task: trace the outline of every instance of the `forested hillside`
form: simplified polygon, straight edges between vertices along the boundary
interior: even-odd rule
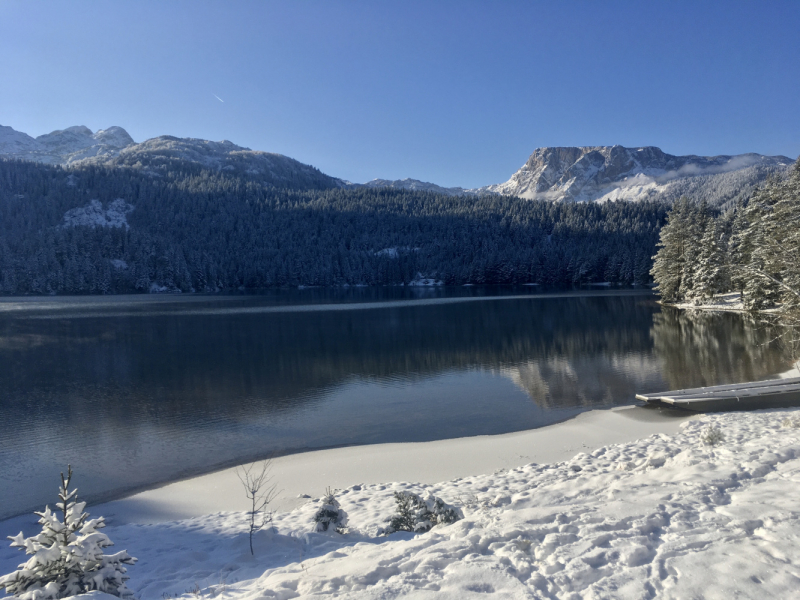
[[[147,170],[104,166],[65,168],[20,161],[0,161],[0,291],[7,294],[108,293],[163,291],[208,291],[306,285],[399,285],[429,278],[450,285],[535,283],[557,285],[605,281],[646,283],[666,208],[663,204],[622,202],[563,204],[495,196],[459,197],[403,190],[343,189],[313,190],[277,189],[249,176],[187,165],[155,175]]]

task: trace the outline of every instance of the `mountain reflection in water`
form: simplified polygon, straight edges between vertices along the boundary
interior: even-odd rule
[[[56,475],[70,461],[77,472],[83,498],[95,499],[279,452],[340,445],[427,440],[529,429],[562,420],[583,410],[631,403],[636,392],[769,377],[787,366],[777,350],[763,344],[767,336],[736,315],[695,317],[661,309],[648,292],[564,297],[534,296],[439,304],[397,303],[367,310],[283,309],[279,312],[258,312],[260,298],[230,300],[238,309],[225,312],[226,299],[209,298],[215,312],[203,314],[201,299],[156,310],[135,300],[104,300],[112,309],[87,313],[50,309],[0,311],[0,411],[7,426],[0,431],[0,467],[5,485],[0,491],[0,519],[49,502]]]

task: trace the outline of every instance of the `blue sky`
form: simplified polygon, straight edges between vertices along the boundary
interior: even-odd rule
[[[470,187],[506,181],[536,147],[584,145],[655,145],[672,154],[800,154],[800,1],[755,2],[471,1],[364,1],[205,2],[199,1],[63,2],[0,0],[0,122],[35,136],[80,123],[94,130],[120,124],[138,141],[163,134],[231,141],[250,148],[282,153],[351,181],[411,177],[445,185]]]

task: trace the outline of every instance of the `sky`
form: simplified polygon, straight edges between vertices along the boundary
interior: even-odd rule
[[[137,142],[160,135],[225,140],[253,149],[281,153],[353,182],[410,177],[447,186],[474,187],[506,181],[538,146],[655,145],[672,154],[714,155],[753,152],[797,158],[800,153],[800,6],[798,0],[736,1],[473,1],[217,1],[56,1],[0,0],[0,123],[35,136],[78,124],[95,130],[117,125],[125,128]]]

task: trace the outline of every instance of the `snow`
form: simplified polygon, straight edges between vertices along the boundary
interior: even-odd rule
[[[400,253],[398,247],[394,247],[390,248],[385,248],[374,253],[377,256],[384,256],[391,259],[397,259]]]
[[[102,204],[99,200],[93,199],[85,206],[69,210],[63,216],[63,227],[89,226],[94,227],[123,227],[128,230],[127,214],[135,208],[123,199],[117,199],[109,203],[108,208],[104,209]]]
[[[701,299],[699,298],[691,301],[673,304],[670,305],[681,309],[690,310],[719,311],[724,312],[746,312],[746,311],[740,292],[725,292],[727,293],[716,294],[711,298]],[[757,312],[768,314],[779,312],[781,306],[777,306],[767,309],[763,309]]]
[[[675,156],[667,154],[655,147],[627,148],[618,145],[590,147],[548,147],[536,149],[525,163],[507,182],[467,191],[474,193],[498,193],[530,199],[581,201],[639,200],[652,199],[669,191],[673,185],[693,177],[718,175],[760,167],[778,167],[791,162],[782,156],[770,157],[751,153],[733,156]]]
[[[416,287],[440,286],[444,286],[444,282],[435,278],[434,276],[426,276],[419,272],[414,279],[406,285]]]
[[[349,531],[344,534],[315,532],[313,517],[321,503],[296,498],[299,508],[274,514],[273,527],[255,534],[255,557],[250,557],[246,515],[242,512],[218,512],[176,521],[109,525],[105,531],[115,544],[140,559],[130,570],[129,587],[143,600],[173,596],[240,599],[314,597],[365,598],[479,598],[488,593],[511,598],[798,598],[800,547],[800,409],[710,414],[685,420],[669,435],[660,432],[642,439],[584,449],[567,423],[551,427],[551,443],[573,442],[570,458],[546,464],[530,463],[436,483],[359,483],[363,470],[353,467],[349,484],[341,486],[335,497],[349,517]],[[465,519],[421,534],[376,535],[394,512],[394,491],[434,495],[462,509]],[[389,477],[397,466],[388,454],[376,460],[372,452],[379,447],[324,450],[307,463],[319,467],[301,475],[315,491],[332,480],[327,468],[336,452],[356,450],[366,462],[383,462]],[[438,451],[459,440],[421,444],[427,452],[409,457],[407,469],[424,471],[450,459]],[[180,482],[163,501],[182,493],[185,500],[202,502],[203,489]],[[515,447],[534,453],[551,451],[524,431]],[[0,573],[12,570],[23,555],[6,548],[0,550]],[[481,444],[473,453],[463,444],[465,464],[494,447]],[[709,428],[720,431],[723,440],[712,446],[703,442]],[[114,503],[96,507],[96,515],[113,508]],[[160,500],[152,496],[145,504],[153,510]],[[638,422],[641,431],[646,433],[648,422]]]
[[[71,164],[84,159],[98,156],[110,158],[117,155],[124,148],[134,144],[133,140],[123,128],[114,126],[94,133],[85,126],[75,126],[45,134],[34,138],[7,126],[0,126],[0,154],[8,157],[54,164]]]
[[[398,180],[374,179],[363,184],[348,184],[352,187],[385,188],[418,191],[425,191],[440,194],[455,196],[476,194],[477,190],[469,190],[459,187],[453,187],[447,188],[431,183],[409,178]]]

